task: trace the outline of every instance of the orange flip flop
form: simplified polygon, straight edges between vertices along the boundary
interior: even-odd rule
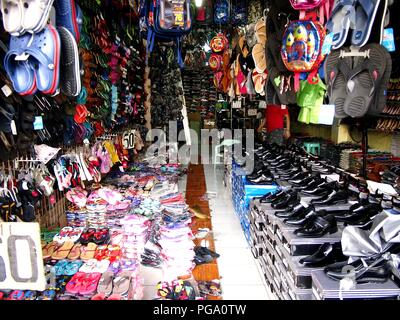
[[[66,259],[74,245],[74,242],[70,241],[65,241],[64,244],[55,251],[54,251],[52,255],[51,254],[52,259],[59,260],[61,260]]]
[[[76,260],[80,258],[81,253],[81,249],[82,245],[80,244],[75,244],[71,251],[70,252],[67,258],[71,260]]]
[[[94,258],[96,252],[97,246],[95,243],[91,242],[85,247],[81,247],[81,254],[80,256],[81,260],[86,261]]]
[[[43,259],[47,259],[51,257],[58,247],[58,243],[54,241],[46,245],[42,248],[42,251]]]

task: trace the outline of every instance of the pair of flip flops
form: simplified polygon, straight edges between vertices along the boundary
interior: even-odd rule
[[[390,76],[392,68],[392,63],[391,56],[385,48],[378,44],[371,44],[360,48],[359,52],[353,53],[357,56],[349,56],[350,49],[345,49],[333,51],[326,59],[325,68],[325,73],[328,85],[328,95],[331,103],[335,105],[335,117],[340,119],[349,116],[354,118],[363,117],[366,113],[374,115],[378,114],[384,109],[386,102],[385,92]],[[366,54],[362,57],[360,54]]]
[[[59,260],[55,266],[55,270],[56,276],[72,276],[79,271],[83,263],[82,261],[71,261],[71,262],[67,260]]]
[[[337,49],[345,45],[348,37],[350,28],[353,29],[351,37],[351,44],[360,47],[366,45],[369,40],[376,40],[376,42],[380,42],[383,38],[383,31],[384,27],[388,22],[388,7],[391,3],[391,0],[336,0],[335,5],[332,11],[331,16],[327,24],[327,29],[333,33],[332,49]],[[371,38],[371,36],[378,32],[376,39],[375,36]]]

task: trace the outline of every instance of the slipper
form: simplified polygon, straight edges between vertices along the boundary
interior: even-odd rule
[[[352,12],[351,9],[354,7],[356,0],[336,0],[335,5],[332,11],[330,19],[327,23],[326,27],[329,31],[333,33],[332,49],[337,49],[343,46],[347,39],[351,23],[351,19],[355,18],[351,16]]]
[[[97,247],[98,246],[94,243],[90,242],[86,247],[82,247],[81,250],[81,257],[80,255],[81,260],[82,260],[86,261],[94,258]]]
[[[265,49],[263,45],[259,43],[257,43],[254,47],[252,51],[252,54],[257,72],[261,74],[262,73],[266,70],[267,66],[266,56],[265,53]]]
[[[258,43],[263,45],[264,47],[267,41],[267,37],[266,22],[264,18],[262,18],[257,21],[257,22],[254,29],[255,29],[255,35],[257,42]]]
[[[111,295],[113,290],[113,283],[114,273],[110,272],[105,272],[102,276],[98,284],[97,290],[98,294],[101,294],[107,296]]]
[[[344,109],[345,113],[352,117],[363,117],[367,112],[373,100],[375,95],[379,90],[386,67],[386,56],[382,54],[379,44],[371,44],[359,49],[362,52],[369,51],[369,58],[359,57],[354,57],[354,67],[349,76],[347,83],[347,96],[345,102]]]
[[[89,275],[83,272],[77,272],[71,279],[67,284],[65,290],[66,288],[66,292],[74,294],[78,294],[83,284],[84,279]]]
[[[49,18],[50,12],[53,4],[53,0],[24,0],[23,2],[24,4],[22,8],[22,26],[24,30],[35,33],[42,31],[45,27]]]
[[[61,62],[60,69],[61,91],[66,95],[70,97],[74,97],[79,95],[81,91],[81,81],[79,59],[79,53],[77,43],[73,35],[69,30],[64,27],[58,27],[58,31],[61,41],[61,56],[60,60]]]
[[[80,272],[89,273],[95,272],[96,266],[98,261],[95,259],[90,259],[84,263],[80,268],[79,270]]]
[[[113,290],[112,295],[122,296],[127,294],[129,292],[132,276],[132,272],[127,271],[123,271],[116,276],[113,281]]]
[[[36,299],[38,300],[54,300],[56,296],[56,291],[52,289],[48,289],[44,291],[43,291],[41,295]]]
[[[68,256],[68,259],[71,260],[75,260],[79,259],[81,253],[81,249],[82,245],[80,244],[75,244]]]
[[[22,300],[36,300],[36,299],[38,295],[38,293],[36,291],[28,290],[26,291],[25,291],[24,295],[24,299]]]
[[[387,5],[387,0],[362,0],[357,0],[356,6],[355,21],[355,28],[352,34],[352,44],[359,47],[362,47],[368,42],[371,32],[378,10],[381,1],[385,2],[385,7],[383,12],[386,13]],[[382,16],[381,19],[385,19]]]
[[[74,245],[74,243],[70,241],[66,241],[63,245],[54,252],[51,257],[56,260],[61,260],[66,259]]]
[[[59,82],[59,73],[60,51],[60,37],[56,29],[52,25],[48,25],[43,31],[34,35],[34,39],[31,46],[26,49],[26,52],[32,56],[36,61],[36,66],[37,88],[45,94],[54,94],[58,88]]]
[[[380,0],[374,21],[373,22],[368,40],[369,43],[382,43],[384,39],[384,30],[389,24],[391,20],[390,19],[390,12],[389,8],[391,5],[391,0]]]
[[[385,48],[380,45],[375,47],[382,52],[382,57],[385,57],[386,63],[386,68],[380,84],[378,92],[375,93],[375,97],[373,102],[368,111],[368,114],[371,115],[376,116],[381,114],[386,106],[387,96],[385,93],[391,76],[392,68],[392,59],[390,54]]]
[[[22,2],[18,0],[1,0],[1,9],[3,21],[3,25],[6,32],[10,33],[12,35],[18,35],[23,31],[22,21],[23,15],[22,10]]]
[[[79,290],[79,294],[84,295],[91,295],[96,291],[98,284],[99,281],[101,277],[101,273],[91,273],[85,277],[83,282]]]
[[[351,57],[346,57],[340,58],[340,54],[343,49],[333,51],[327,56],[324,67],[325,76],[327,80],[329,101],[331,104],[335,105],[335,117],[339,119],[345,118],[348,116],[344,110],[344,106],[347,93],[346,89],[346,85],[351,71],[351,67],[352,61]]]
[[[74,261],[67,264],[64,269],[64,275],[68,276],[72,276],[78,272],[83,263],[82,261]]]
[[[69,262],[66,260],[59,260],[54,267],[56,276],[60,276],[64,275],[65,269]]]
[[[9,50],[5,56],[4,61],[4,66],[7,73],[12,83],[14,90],[21,95],[30,95],[35,93],[37,89],[36,81],[36,77],[35,70],[33,66],[32,57],[28,55],[24,55],[24,51],[32,37],[29,33],[19,37],[10,37]]]
[[[56,241],[52,241],[52,242],[48,244],[43,247],[42,252],[43,259],[49,259],[57,248],[58,247],[58,243]]]
[[[82,13],[77,5],[74,0],[55,0],[56,16],[57,26],[62,26],[68,29],[72,33],[75,39],[78,44],[80,39],[80,34],[79,30],[82,23]]]

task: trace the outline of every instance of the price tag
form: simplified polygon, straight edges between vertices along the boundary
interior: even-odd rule
[[[267,105],[266,101],[260,101],[259,104],[259,108],[262,109],[266,109]]]
[[[249,109],[248,112],[248,116],[257,116],[258,110],[256,109]]]
[[[6,97],[8,97],[12,94],[12,90],[8,85],[4,85],[1,89],[2,89],[2,91]]]
[[[232,108],[235,109],[240,109],[242,105],[241,102],[241,100],[236,100],[238,101],[234,101],[232,104]]]
[[[128,130],[130,131],[125,131],[123,135],[123,144],[124,148],[128,150],[130,149],[134,149],[135,145],[135,130]]]
[[[16,222],[12,223],[0,223],[0,289],[29,290],[44,291],[46,288],[46,282],[44,270],[40,236],[40,228],[38,223],[21,223]]]
[[[324,42],[322,48],[322,53],[323,55],[327,55],[331,52],[333,40],[334,33],[330,33],[325,37]]]
[[[34,130],[43,130],[44,126],[43,124],[43,120],[42,116],[35,116],[35,120],[33,124]]]
[[[394,29],[392,28],[385,28],[384,31],[382,42],[381,44],[390,52],[392,52],[396,51],[396,49],[394,37]]]
[[[16,124],[14,120],[12,120],[10,126],[11,126],[11,130],[13,135],[17,135],[17,131]]]

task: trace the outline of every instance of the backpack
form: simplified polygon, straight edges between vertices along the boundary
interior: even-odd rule
[[[153,51],[156,40],[160,42],[170,42],[172,41],[176,43],[178,64],[182,67],[184,66],[181,51],[181,43],[182,37],[190,32],[192,24],[190,0],[147,0],[145,5],[140,3],[139,2],[140,24],[143,36],[147,39],[147,58],[152,51]]]
[[[247,6],[246,1],[242,0],[236,0],[234,5],[232,7],[232,14],[231,18],[232,20],[232,24],[238,26],[247,24]]]
[[[308,17],[312,17],[313,20],[316,20],[319,12],[319,21],[324,25],[325,17],[329,19],[332,7],[332,0],[289,0],[293,8],[300,11],[300,20],[305,19]],[[316,10],[320,10],[317,14]],[[308,11],[308,13],[305,12]]]
[[[214,9],[214,23],[217,24],[221,24],[223,25],[228,24],[230,16],[230,5],[228,0],[218,0],[215,2]]]
[[[295,91],[298,91],[300,84],[300,73],[305,72],[310,72],[308,79],[309,83],[314,83],[319,66],[324,58],[322,51],[322,47],[326,33],[322,25],[318,21],[298,20],[290,23],[286,29],[283,36],[283,41],[281,49],[281,53],[282,59],[287,69],[295,73]]]

